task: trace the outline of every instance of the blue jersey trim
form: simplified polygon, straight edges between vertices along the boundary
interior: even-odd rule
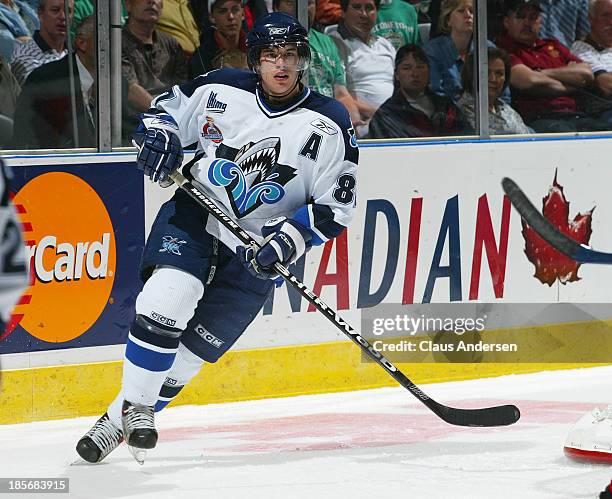
[[[310,97],[302,106],[304,108],[320,114],[333,121],[340,129],[344,140],[345,150],[344,160],[357,164],[359,156],[357,143],[355,133],[347,110],[344,105],[334,99],[313,91]]]
[[[298,107],[309,97],[311,90],[307,87],[305,87],[300,95],[288,103],[286,107],[278,108],[273,108],[268,105],[263,97],[259,88],[256,89],[256,101],[259,107],[265,115],[271,118],[279,117],[288,114]]]
[[[186,97],[191,97],[198,88],[205,85],[214,84],[218,84],[225,85],[252,93],[255,93],[258,77],[255,73],[249,71],[239,70],[231,68],[222,68],[224,69],[214,70],[202,75],[198,76],[192,80],[179,85],[180,90]]]
[[[312,234],[311,245],[316,246],[322,244],[328,240],[337,237],[346,227],[334,221],[334,214],[332,210],[329,206],[320,204],[312,203],[304,206],[299,209],[292,218],[295,221],[303,227],[308,229]]]
[[[305,108],[323,115],[336,123],[336,125],[342,129],[348,128],[352,126],[347,110],[342,104],[334,99],[323,95],[315,91],[311,91],[310,99],[301,106]]]

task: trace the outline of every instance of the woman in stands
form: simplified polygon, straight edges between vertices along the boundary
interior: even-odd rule
[[[445,0],[442,5],[438,27],[442,34],[431,40],[423,47],[429,60],[430,68],[430,87],[437,95],[444,95],[457,101],[462,93],[461,70],[468,53],[473,49],[472,39],[474,28],[474,8],[472,0]]]
[[[525,124],[520,115],[508,104],[500,98],[510,83],[510,61],[506,52],[501,49],[489,47],[488,52],[488,94],[489,116],[489,133],[493,135],[508,134],[524,134],[533,133]],[[474,84],[473,80],[474,70],[474,56],[470,53],[462,70],[462,85],[465,91],[457,103],[459,108],[470,123],[475,129],[475,100],[473,94]]]

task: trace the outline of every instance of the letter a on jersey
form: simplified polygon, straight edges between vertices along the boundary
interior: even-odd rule
[[[299,155],[303,156],[316,162],[321,144],[322,140],[322,136],[316,132],[312,132],[307,140],[300,150]]]

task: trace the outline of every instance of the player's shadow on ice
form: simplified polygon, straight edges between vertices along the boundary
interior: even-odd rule
[[[133,466],[126,466],[127,458],[122,458],[94,465],[83,462],[74,464],[67,469],[66,473],[70,480],[70,499],[98,499],[130,497],[130,496],[145,497],[166,492],[172,497],[172,492],[177,490],[178,479],[167,484],[152,475],[152,471],[139,465],[131,458]],[[173,472],[177,472],[178,466],[173,466]]]
[[[143,466],[138,465],[129,455],[121,455],[128,450],[123,446],[106,459],[102,464],[92,465],[82,462],[71,465],[67,471],[71,481],[71,497],[81,497],[90,499],[128,497],[135,495],[142,497],[148,493],[157,494],[166,491],[170,492],[189,491],[194,492],[199,491],[242,488],[247,484],[232,484],[231,481],[222,483],[213,481],[202,488],[201,476],[231,476],[229,469],[256,466],[264,473],[262,468],[289,465],[302,461],[336,458],[353,461],[356,465],[368,465],[385,463],[396,466],[459,469],[469,468],[465,457],[471,455],[481,455],[491,452],[497,455],[528,451],[534,445],[524,441],[504,441],[503,446],[496,442],[449,442],[432,440],[427,442],[391,445],[387,442],[380,446],[374,441],[358,446],[344,446],[331,450],[288,450],[252,453],[248,454],[216,451],[213,455],[206,455],[205,449],[191,455],[172,456],[170,446],[165,449],[157,449],[158,455],[150,453]],[[223,475],[213,473],[220,469],[224,470]],[[482,471],[482,462],[479,458],[479,470]],[[497,459],[496,468],[499,472],[499,460]],[[509,460],[508,471],[513,467]]]

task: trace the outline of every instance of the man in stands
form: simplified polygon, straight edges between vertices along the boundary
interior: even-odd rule
[[[55,149],[79,147],[92,147],[96,145],[95,126],[95,89],[94,85],[95,73],[95,29],[94,20],[91,16],[84,19],[77,27],[74,45],[75,53],[72,58],[73,66],[73,78],[71,82],[68,56],[56,61],[45,64],[34,70],[27,79],[18,100],[15,115],[13,145],[14,149]],[[72,109],[72,90],[77,108]]]
[[[209,15],[212,25],[204,28],[200,41],[200,45],[191,59],[189,72],[191,79],[215,69],[230,67],[240,69],[247,69],[246,44],[245,45],[246,35],[243,29],[244,11],[242,0],[207,0],[209,7]]]
[[[588,64],[594,75],[594,82],[590,90],[594,94],[589,98],[584,99],[583,104],[591,114],[599,113],[599,118],[612,123],[612,0],[594,0],[590,2],[589,17],[591,31],[584,41],[576,41],[571,48],[573,54]]]
[[[38,9],[38,16],[40,23],[40,29],[34,32],[33,37],[24,43],[16,46],[11,59],[11,69],[19,84],[23,85],[30,72],[46,63],[62,59],[67,53],[66,45],[67,23],[64,0],[41,0]],[[69,15],[72,16],[74,1],[68,1],[69,9]]]
[[[542,26],[540,34],[541,38],[554,38],[567,47],[571,46],[573,42],[579,39],[582,39],[590,32],[588,10],[589,12],[589,0],[547,0],[541,3],[542,19]]]
[[[27,41],[39,27],[39,22],[35,12],[30,5],[23,1],[19,0],[0,0],[0,56],[4,57],[6,60],[10,60],[15,47],[18,43]]]
[[[188,60],[176,39],[155,29],[161,15],[163,6],[163,0],[126,0],[126,7],[129,14],[128,22],[122,32],[122,72],[128,82],[129,88],[128,99],[131,119],[148,109],[153,98],[166,91],[174,85],[184,82],[188,76]]]
[[[400,48],[397,54],[395,62],[395,90],[393,96],[384,103],[377,111],[370,122],[368,138],[391,138],[424,137],[459,135],[466,135],[473,132],[457,107],[449,97],[437,95],[428,88],[429,78],[429,69],[427,57],[423,49],[415,45],[407,45]]]
[[[200,33],[188,0],[164,0],[164,4],[161,16],[156,28],[175,38],[179,43],[185,53],[189,56],[193,54],[198,46]]]
[[[506,3],[503,24],[505,33],[499,40],[499,45],[510,54],[512,67],[510,84],[513,90],[513,101],[528,126],[538,132],[568,132],[604,130],[608,128],[607,124],[585,113],[583,108],[578,104],[575,95],[593,82],[593,74],[589,66],[570,52],[568,48],[555,39],[539,39],[541,24],[540,0],[510,0]]]
[[[418,45],[421,43],[418,25],[418,16],[415,8],[411,4],[404,0],[381,0],[377,16],[376,22],[372,30],[372,34],[383,37],[390,41],[396,50],[405,45],[411,44]]]
[[[376,21],[380,0],[342,0],[341,5],[343,13],[343,17],[337,28],[330,33],[336,43],[340,56],[344,63],[347,79],[347,88],[355,99],[363,122],[369,120],[379,106],[393,94],[394,88],[394,74],[395,48],[387,39],[373,35],[372,30]],[[366,127],[357,127],[358,136],[364,136],[367,132]]]
[[[337,48],[332,38],[315,29],[316,0],[308,0],[308,17],[309,29],[308,33],[311,56],[310,64],[308,70],[308,87],[326,96],[334,98],[342,103],[348,110],[354,126],[358,126],[366,124],[361,119],[357,106],[346,86],[346,73]],[[273,0],[273,10],[287,13],[295,17],[297,4],[296,0]]]

